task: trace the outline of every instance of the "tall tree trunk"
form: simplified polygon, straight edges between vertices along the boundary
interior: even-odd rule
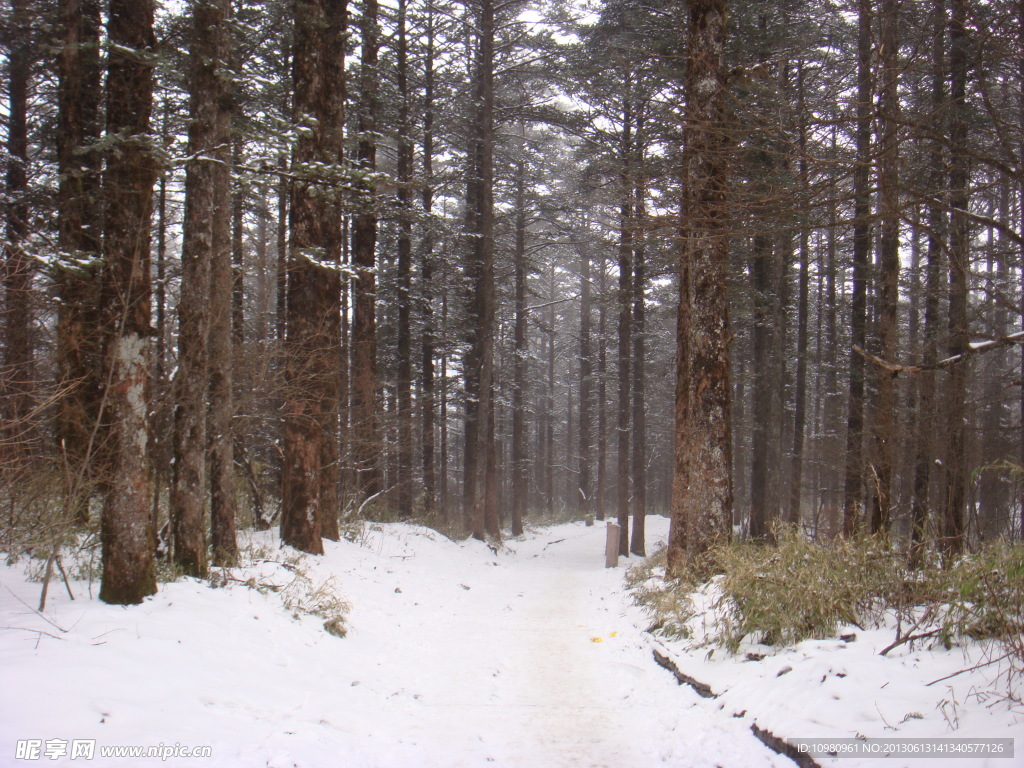
[[[826,314],[826,347],[824,385],[826,396],[823,412],[823,419],[828,437],[825,446],[825,452],[831,469],[827,485],[827,494],[824,503],[828,518],[826,535],[833,536],[839,532],[839,510],[841,503],[840,473],[843,469],[842,395],[839,391],[838,324],[837,313],[831,309],[838,306],[839,294],[837,287],[838,254],[837,233],[839,216],[837,206],[834,202],[829,208],[829,225],[827,233],[824,304],[830,309]],[[837,130],[833,129],[831,150],[835,153],[837,141]]]
[[[440,393],[439,402],[438,488],[438,498],[441,509],[447,509],[449,496],[449,480],[448,389],[449,384],[447,372],[448,357],[446,353],[442,352],[438,371]],[[441,350],[447,349],[447,335],[444,329],[448,329],[448,290],[442,290],[441,301]]]
[[[620,139],[620,194],[618,264],[618,359],[617,446],[617,520],[619,527],[619,556],[629,556],[630,426],[630,398],[632,313],[631,309],[633,269],[633,190],[632,167],[633,142],[632,131],[634,112],[628,95],[624,95],[622,107],[622,131]],[[629,90],[629,80],[624,89]]]
[[[585,246],[579,250],[580,268],[580,321],[579,414],[578,424],[579,438],[579,464],[578,495],[581,513],[586,516],[593,513],[594,494],[592,478],[593,384],[593,355],[591,333],[592,320],[591,279],[591,266],[589,250]]]
[[[437,497],[435,434],[435,378],[434,374],[435,336],[433,312],[434,246],[433,198],[434,110],[434,9],[432,1],[428,0],[427,6],[423,126],[423,181],[422,204],[425,222],[421,242],[422,357],[421,417],[422,422],[422,468],[424,488],[423,511],[428,518],[435,513]]]
[[[380,459],[383,452],[378,433],[376,395],[377,374],[376,295],[375,258],[377,235],[376,195],[373,182],[368,179],[359,184],[360,204],[353,223],[352,260],[356,272],[352,337],[352,445],[353,459],[359,473],[358,488],[361,496],[368,497],[382,490]],[[361,53],[358,119],[358,160],[363,173],[372,174],[376,168],[376,141],[378,98],[378,71],[379,28],[377,0],[364,0],[361,19]]]
[[[398,427],[397,463],[397,512],[400,517],[407,518],[412,515],[413,495],[412,462],[413,458],[412,368],[411,293],[412,245],[412,206],[413,140],[410,116],[410,96],[408,82],[408,51],[406,27],[407,0],[398,0],[398,43],[397,48],[398,124],[397,173],[399,215],[397,257],[398,303],[397,353],[398,359],[396,388]]]
[[[300,133],[293,152],[293,173],[310,175],[311,183],[291,185],[290,247],[287,278],[286,387],[281,532],[283,542],[316,555],[323,552],[321,535],[337,536],[337,451],[336,444],[340,333],[338,261],[340,257],[339,183],[329,170],[340,158],[341,103],[343,82],[335,55],[345,32],[345,3],[341,0],[296,0],[293,52],[294,122],[305,127]]]
[[[279,343],[283,343],[286,335],[287,315],[288,228],[290,185],[288,177],[288,160],[283,154],[279,160],[280,173],[277,190],[277,209],[276,250],[277,254],[276,269],[275,335]]]
[[[11,36],[8,63],[8,95],[6,179],[6,226],[7,232],[3,276],[5,296],[3,377],[0,381],[0,414],[5,422],[4,447],[15,456],[27,454],[32,431],[33,393],[36,389],[32,340],[32,281],[35,270],[33,259],[25,248],[29,233],[28,178],[28,124],[27,119],[29,88],[32,66],[30,8],[27,0],[11,0]]]
[[[512,473],[512,536],[520,536],[523,532],[523,519],[527,504],[528,480],[525,425],[526,411],[525,393],[528,346],[527,338],[528,320],[526,304],[527,288],[526,240],[527,230],[527,215],[525,195],[526,179],[526,161],[520,157],[516,165],[515,240],[513,260],[514,278],[514,330],[511,457]]]
[[[555,455],[555,398],[556,376],[556,318],[555,305],[557,293],[555,263],[549,260],[547,267],[548,287],[549,291],[546,324],[546,372],[545,393],[543,407],[543,426],[539,436],[543,442],[542,459],[540,470],[543,476],[544,501],[548,514],[553,514],[555,509],[555,486],[554,477]]]
[[[191,47],[189,57],[190,116],[185,211],[183,223],[182,276],[179,303],[179,360],[174,382],[175,402],[174,458],[170,508],[172,559],[187,575],[204,578],[208,567],[205,529],[207,488],[208,396],[213,394],[210,349],[212,316],[220,307],[212,292],[213,264],[230,245],[223,240],[224,191],[220,170],[227,157],[223,146],[230,117],[225,111],[228,84],[222,67],[228,53],[229,7],[221,0],[196,0],[192,6]]]
[[[343,186],[333,170],[329,172],[331,187],[323,202],[322,225],[325,262],[321,271],[323,298],[320,323],[322,336],[318,355],[320,402],[319,420],[321,433],[320,484],[318,509],[322,535],[333,542],[340,539],[340,429],[343,385],[348,378],[348,360],[343,354],[343,332],[341,318],[343,290],[341,268],[344,257],[345,239],[343,224]],[[347,0],[328,0],[326,10],[327,42],[322,63],[325,89],[323,123],[325,128],[323,154],[327,164],[340,169],[345,161],[344,139],[345,125],[346,76],[343,57],[334,55],[335,50],[343,50],[347,32],[348,16]]]
[[[646,182],[644,178],[644,144],[642,135],[643,115],[638,109],[637,152],[637,178],[635,186],[635,226],[633,242],[634,256],[632,290],[632,379],[631,383],[632,411],[632,453],[631,458],[632,492],[631,500],[632,528],[630,553],[640,556],[645,556],[646,480],[646,449],[647,441],[646,422],[645,341],[646,319],[646,277],[645,250]]]
[[[479,310],[474,341],[476,348],[473,358],[478,368],[476,427],[475,431],[476,477],[474,482],[471,519],[474,537],[500,537],[498,511],[496,507],[497,483],[494,413],[494,348],[495,320],[494,247],[494,180],[493,159],[494,137],[494,56],[495,8],[492,0],[482,0],[479,9],[479,46],[475,87],[477,110],[475,125],[475,140],[477,156],[476,175],[477,185],[475,203],[477,207],[474,256],[477,266],[476,294]]]
[[[899,0],[882,0],[879,55],[881,70],[879,101],[880,117],[880,140],[878,150],[878,176],[880,217],[879,330],[879,356],[886,360],[895,360],[898,345],[899,251],[900,218],[898,150],[899,96],[898,89],[899,67],[898,44]],[[887,533],[891,526],[894,445],[896,438],[896,397],[894,372],[878,369],[878,391],[874,417],[874,465],[870,474],[874,487],[869,529],[874,533]]]
[[[788,508],[785,519],[788,524],[799,524],[801,520],[801,511],[803,492],[803,458],[805,439],[807,384],[807,369],[809,310],[809,264],[811,257],[809,246],[809,229],[806,223],[801,226],[799,253],[797,353],[796,358],[793,449]],[[797,64],[798,110],[799,132],[798,136],[800,193],[802,197],[810,194],[807,160],[807,114],[805,98],[804,63],[801,59]]]
[[[479,426],[480,351],[481,301],[479,290],[480,273],[479,254],[479,213],[481,146],[479,135],[479,118],[477,117],[467,138],[465,217],[465,261],[463,267],[464,288],[466,295],[466,348],[462,362],[464,398],[462,510],[464,526],[474,536],[481,539],[485,537],[481,520],[474,520],[474,505],[477,497],[478,463],[477,447]],[[466,45],[467,53],[474,63],[474,78],[479,84],[480,46],[475,44],[471,35],[467,35]],[[481,108],[478,90],[476,96],[477,112]]]
[[[967,155],[968,117],[966,99],[966,89],[969,69],[967,21],[968,15],[967,0],[952,0],[949,33],[950,91],[949,136],[949,202],[951,210],[951,224],[948,253],[949,264],[948,356],[962,355],[968,350],[968,285],[970,242],[970,224],[967,214],[969,203],[969,174]],[[941,531],[942,550],[949,558],[958,555],[964,549],[965,527],[965,502],[968,470],[966,453],[967,381],[969,361],[965,359],[951,367],[944,421],[948,424],[946,450],[946,480]]]
[[[680,264],[675,427],[676,446],[668,559],[669,571],[678,574],[686,559],[698,556],[717,540],[729,538],[732,524],[731,411],[729,372],[729,328],[727,290],[729,260],[725,206],[729,136],[724,110],[723,53],[726,36],[726,0],[694,0],[688,7],[685,138],[682,160],[683,189]]]
[[[210,489],[211,539],[214,566],[231,567],[237,560],[233,422],[234,410],[233,383],[233,315],[235,301],[240,303],[241,273],[235,274],[232,220],[235,211],[242,208],[233,204],[231,185],[232,141],[231,131],[232,111],[231,105],[233,86],[227,65],[232,51],[231,26],[232,0],[216,0],[222,15],[219,21],[219,52],[215,59],[217,84],[213,97],[217,101],[213,152],[218,161],[213,167],[214,201],[209,303],[210,311],[209,338],[209,408],[207,426]]]
[[[88,518],[88,498],[95,475],[95,423],[101,388],[101,362],[99,307],[99,269],[101,244],[100,175],[101,155],[92,145],[99,141],[101,129],[100,12],[99,0],[61,0],[59,10],[63,39],[58,60],[59,87],[58,146],[58,243],[62,256],[56,271],[57,292],[60,299],[56,332],[58,377],[57,435],[72,483],[68,490],[78,522],[85,523]]]
[[[151,425],[149,438],[154,477],[151,514],[154,521],[159,520],[162,489],[167,486],[169,499],[173,443],[173,403],[168,391],[166,370],[167,358],[167,261],[168,219],[167,200],[168,174],[167,169],[160,169],[157,198],[156,251],[156,273],[154,286],[155,322],[154,334],[156,339],[154,361],[153,401],[157,404]],[[170,145],[169,123],[170,103],[165,97],[163,104],[161,127],[161,141],[165,151]],[[95,306],[98,312],[98,298]]]
[[[101,531],[103,569],[100,600],[115,604],[133,604],[156,592],[154,560],[154,525],[150,516],[151,478],[147,448],[150,353],[150,270],[149,237],[153,188],[158,168],[148,143],[138,138],[148,134],[152,101],[153,24],[154,8],[152,0],[110,0],[108,23],[107,134],[115,143],[108,149],[104,187],[105,216],[103,305],[107,313],[105,355],[104,427],[107,446],[108,465]]]
[[[244,138],[238,130],[232,130],[230,135],[231,151],[232,185],[230,202],[231,208],[231,330],[235,362],[239,362],[238,354],[245,340],[245,328],[244,315],[245,293],[244,277],[245,267],[244,228],[245,188],[239,169],[243,162],[244,148]],[[233,371],[235,383],[240,383],[240,377]]]
[[[1022,345],[1020,367],[1021,382],[1020,389],[1020,400],[1019,459],[1024,464],[1024,345]],[[1024,126],[1024,57],[1018,57],[1018,123]],[[1017,185],[1018,232],[1024,232],[1024,173],[1018,173]],[[1018,541],[1024,541],[1024,482],[1018,481],[1018,517],[1019,529],[1017,533]],[[1017,15],[1017,23],[1018,39],[1024,40],[1024,0],[1018,0]],[[1018,137],[1018,157],[1024,158],[1024,133]],[[1024,268],[1020,272],[1021,289],[1024,293]],[[1024,264],[1024,245],[1019,250],[1020,261]],[[1021,314],[1021,326],[1024,331],[1024,310]]]
[[[779,518],[783,502],[782,442],[784,411],[786,318],[784,297],[790,244],[788,235],[777,227],[785,212],[768,180],[786,171],[789,150],[776,137],[774,127],[760,125],[752,138],[749,156],[756,175],[754,209],[764,223],[752,238],[750,269],[753,293],[753,316],[752,437],[750,472],[750,509],[749,534],[753,539],[773,541],[775,524]],[[777,82],[755,95],[762,109],[778,107],[777,91],[789,95],[788,67],[783,67]],[[759,6],[757,19],[763,40],[759,54],[761,60],[770,60],[772,48],[767,44],[768,10],[766,2]]]
[[[599,521],[604,521],[606,514],[607,458],[607,297],[607,266],[603,250],[599,259],[598,285],[599,300],[598,313],[598,360],[597,364],[598,392],[597,398],[598,404],[596,494],[595,502],[596,510],[595,518]]]
[[[863,349],[865,345],[867,317],[867,274],[871,247],[870,212],[871,193],[870,180],[872,89],[871,82],[871,0],[858,0],[859,27],[857,48],[858,54],[856,120],[855,136],[856,156],[853,178],[854,188],[853,259],[851,325],[851,344]],[[863,436],[865,373],[864,360],[857,351],[851,351],[849,359],[849,386],[843,514],[843,533],[848,536],[855,533],[863,518]]]
[[[754,293],[753,364],[753,428],[750,479],[750,536],[757,540],[770,539],[780,511],[782,484],[781,460],[783,365],[784,330],[782,291],[783,262],[782,247],[777,234],[759,233],[754,236],[750,267]],[[767,150],[762,149],[756,162],[765,173],[775,172]]]

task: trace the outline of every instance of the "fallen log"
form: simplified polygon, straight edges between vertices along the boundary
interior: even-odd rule
[[[660,666],[672,673],[680,685],[687,685],[693,689],[699,695],[704,698],[717,698],[717,696],[709,686],[687,675],[679,670],[672,660],[655,649],[653,652],[655,660]]]
[[[802,753],[791,744],[767,730],[759,727],[755,721],[751,726],[751,731],[753,735],[771,750],[792,760],[801,768],[822,768],[812,757]],[[703,698],[714,699],[719,697],[710,686],[682,672],[674,662],[667,656],[661,653],[656,649],[652,649],[653,656],[657,664],[671,673],[680,685],[687,685]]]

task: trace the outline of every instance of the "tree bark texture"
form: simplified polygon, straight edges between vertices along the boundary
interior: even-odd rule
[[[178,313],[179,323],[178,364],[174,385],[174,455],[170,508],[172,560],[188,575],[204,578],[207,568],[207,542],[205,531],[207,492],[207,419],[208,397],[211,393],[209,345],[212,306],[215,302],[211,289],[212,264],[226,244],[219,241],[224,233],[217,226],[217,206],[223,204],[218,195],[219,169],[226,159],[223,145],[227,88],[223,68],[227,51],[228,20],[224,3],[219,0],[196,0],[192,5],[191,47],[189,61],[190,120],[181,266],[182,274]]]
[[[152,0],[110,0],[108,30],[111,49],[108,56],[106,133],[115,143],[108,151],[104,184],[105,219],[103,304],[106,312],[104,422],[109,456],[101,531],[103,573],[99,599],[114,604],[136,604],[156,591],[154,560],[154,525],[150,515],[151,481],[148,452],[150,341],[150,275],[149,236],[153,188],[158,168],[147,138],[152,104],[152,82],[155,40],[153,33],[154,6]]]
[[[471,517],[474,537],[500,538],[500,530],[497,506],[497,479],[494,412],[495,362],[495,313],[494,170],[494,56],[495,8],[492,0],[482,0],[479,9],[479,46],[476,77],[477,111],[475,123],[475,140],[477,156],[476,223],[474,255],[477,266],[476,296],[479,310],[474,341],[476,348],[473,358],[478,368],[475,444],[476,470]]]
[[[214,565],[220,567],[233,566],[237,559],[233,420],[234,414],[234,306],[240,302],[241,276],[234,268],[235,249],[232,222],[235,209],[231,187],[233,153],[231,132],[233,87],[229,66],[232,53],[231,17],[232,11],[231,0],[216,0],[220,10],[216,91],[217,107],[214,132],[214,151],[218,160],[213,169],[214,201],[212,222],[213,240],[210,267],[210,322],[208,330],[209,376],[209,407],[207,425],[210,494],[211,538]]]
[[[722,59],[726,35],[726,0],[693,0],[688,11],[685,136],[682,164],[683,192],[680,240],[680,301],[678,313],[675,431],[676,438],[671,520],[668,555],[670,572],[678,572],[687,558],[697,557],[715,543],[732,535],[731,414],[729,370],[729,319],[727,295],[728,260],[728,224],[724,207],[728,169],[729,134],[725,116]]]
[[[340,233],[329,228],[340,219],[338,212],[339,181],[329,171],[340,159],[340,80],[336,56],[344,30],[345,4],[339,0],[297,0],[293,49],[294,122],[302,128],[293,151],[292,167],[294,175],[307,178],[291,185],[287,295],[287,327],[285,340],[286,390],[281,534],[284,542],[315,555],[323,553],[322,535],[336,536],[337,507],[332,495],[336,484],[337,448],[327,444],[337,440],[337,383],[340,367],[337,357],[340,346],[338,261],[340,254]]]

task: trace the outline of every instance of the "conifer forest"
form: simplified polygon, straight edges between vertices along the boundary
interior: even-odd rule
[[[0,760],[201,768],[671,768],[833,765],[808,739],[842,737],[859,750],[884,737],[960,752],[962,766],[1024,765],[1024,8],[1017,0],[0,0],[0,669]]]
[[[1024,6],[1001,0],[849,0],[546,1],[208,0],[6,0],[3,42],[5,153],[0,470],[8,541],[28,527],[55,539],[96,526],[102,543],[104,601],[134,603],[153,592],[156,555],[192,576],[236,561],[238,529],[279,527],[283,542],[316,554],[349,518],[415,520],[480,539],[519,535],[531,517],[617,519],[622,554],[645,554],[645,516],[671,515],[673,563],[728,535],[771,541],[777,521],[798,525],[813,539],[886,531],[911,550],[959,553],[996,538],[1021,539],[1024,243]]]

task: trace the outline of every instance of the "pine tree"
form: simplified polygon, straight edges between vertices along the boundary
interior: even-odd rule
[[[678,572],[687,558],[697,557],[718,540],[730,537],[732,524],[731,411],[729,372],[729,317],[726,293],[728,269],[728,225],[724,206],[729,135],[724,110],[722,61],[726,32],[726,0],[696,0],[689,5],[688,52],[685,91],[687,100],[682,168],[684,197],[681,210],[679,300],[677,342],[676,417],[676,446],[668,559],[670,572]]]
[[[147,136],[152,104],[152,72],[155,42],[153,34],[154,7],[152,0],[110,0],[108,27],[110,50],[108,57],[106,134],[112,144],[107,153],[103,190],[105,215],[103,304],[106,316],[103,422],[106,444],[105,478],[106,494],[103,510],[101,535],[103,570],[100,599],[111,604],[135,604],[156,591],[154,560],[154,529],[150,514],[151,478],[148,462],[149,375],[150,369],[150,272],[149,235],[153,190],[158,168]]]

